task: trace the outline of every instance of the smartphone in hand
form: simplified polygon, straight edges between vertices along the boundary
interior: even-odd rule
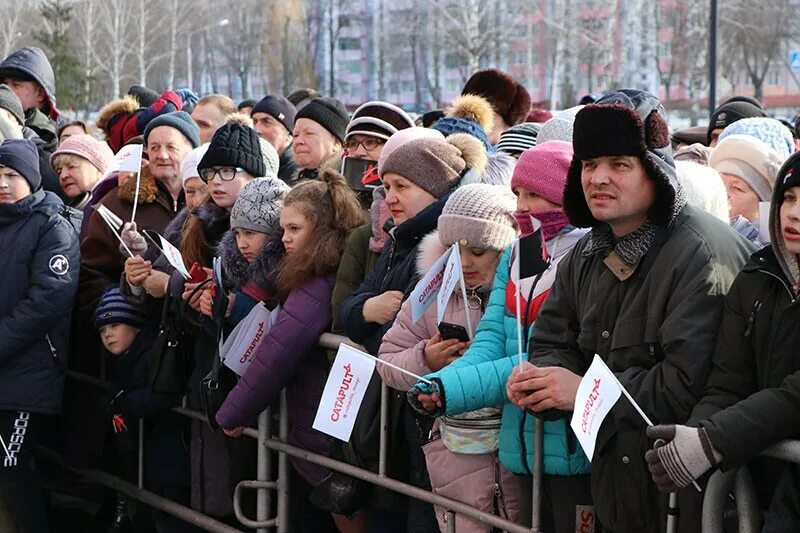
[[[470,340],[467,330],[461,325],[444,322],[441,322],[438,327],[442,340],[456,339],[462,342],[469,342]]]

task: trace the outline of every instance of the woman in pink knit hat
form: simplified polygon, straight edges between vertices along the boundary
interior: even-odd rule
[[[498,405],[503,405],[498,456],[503,468],[515,474],[518,482],[519,519],[523,524],[531,518],[532,473],[534,469],[534,453],[535,417],[519,408],[507,399],[506,384],[518,359],[517,314],[517,287],[510,274],[515,252],[513,245],[502,254],[495,276],[487,308],[466,353],[445,367],[424,377],[436,384],[433,388],[420,380],[407,393],[412,406],[420,412],[451,417]],[[527,278],[520,283],[523,350],[528,346],[528,338],[542,305],[549,294],[559,264],[586,232],[570,226],[562,208],[562,197],[573,152],[572,144],[564,141],[548,141],[524,151],[519,159],[512,178],[511,187],[517,198],[515,219],[523,237],[533,232],[532,216],[540,221],[550,260],[549,268],[537,279]],[[593,514],[589,482],[590,464],[565,420],[545,421],[543,432],[543,466],[542,531],[577,531],[576,517]]]

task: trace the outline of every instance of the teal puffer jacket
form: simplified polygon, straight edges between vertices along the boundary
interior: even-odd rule
[[[515,284],[509,277],[513,246],[504,252],[499,263],[487,309],[479,324],[470,348],[463,356],[441,370],[425,377],[438,379],[444,390],[445,406],[447,415],[455,415],[490,406],[503,406],[500,440],[499,458],[504,467],[517,474],[531,474],[534,465],[533,440],[536,418],[507,401],[505,386],[513,368],[518,362],[517,326],[515,312]],[[544,455],[544,473],[550,475],[570,475],[585,474],[590,471],[590,463],[569,427],[568,418],[544,423],[543,451]],[[536,313],[549,292],[557,264],[569,251],[585,232],[577,230],[567,231],[549,240],[548,246],[553,256],[553,264],[539,282],[528,306],[529,324],[534,321]],[[524,449],[520,437],[520,427],[524,417]],[[523,300],[528,296],[523,285]]]

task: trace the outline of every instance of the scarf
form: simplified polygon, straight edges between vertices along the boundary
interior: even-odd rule
[[[582,253],[583,257],[588,257],[601,251],[606,252],[615,251],[627,265],[637,265],[651,247],[656,233],[657,225],[648,218],[639,228],[625,236],[618,238],[613,235],[610,225],[604,223],[592,228],[586,245]],[[686,198],[683,190],[679,185],[675,191],[675,200],[668,225],[672,224],[686,203]]]

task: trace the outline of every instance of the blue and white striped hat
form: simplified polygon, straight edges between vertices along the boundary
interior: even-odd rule
[[[142,306],[134,304],[125,299],[121,293],[118,286],[111,286],[102,296],[96,310],[94,318],[95,326],[98,329],[106,325],[118,323],[125,324],[141,329],[147,324],[147,317]]]

